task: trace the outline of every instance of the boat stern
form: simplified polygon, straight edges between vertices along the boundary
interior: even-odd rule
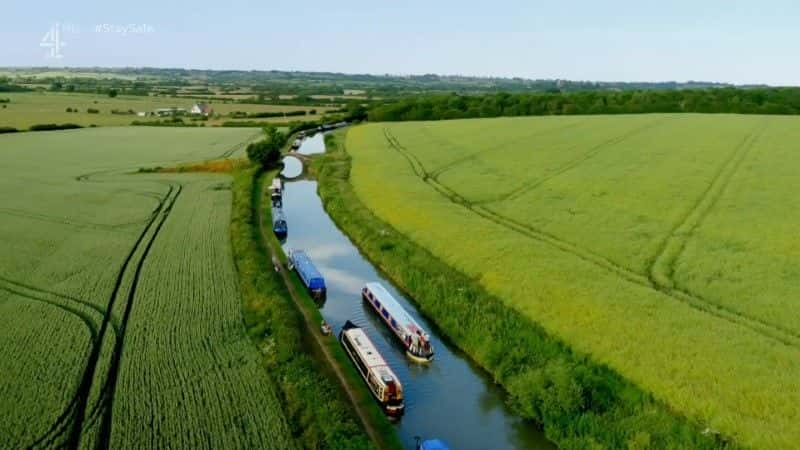
[[[434,353],[432,352],[425,354],[416,354],[410,351],[411,350],[406,350],[406,356],[410,359],[415,362],[422,363],[428,363],[434,360]]]

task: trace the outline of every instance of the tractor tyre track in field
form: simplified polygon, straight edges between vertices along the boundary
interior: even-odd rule
[[[86,327],[90,335],[89,343],[94,343],[98,337],[98,327],[93,317],[85,312],[67,305],[40,296],[35,293],[31,294],[32,289],[21,288],[11,283],[7,283],[4,279],[0,285],[0,289],[25,299],[33,301],[54,307],[78,318]],[[42,435],[37,438],[30,444],[25,446],[25,448],[49,448],[58,437],[62,435],[74,411],[76,403],[74,396],[55,421]],[[79,302],[85,305],[87,302]],[[40,292],[47,293],[45,290]]]
[[[247,138],[243,141],[235,144],[228,148],[223,153],[219,155],[217,159],[226,159],[231,157],[235,153],[239,150],[243,148],[258,137],[263,133],[260,131],[255,133],[254,133]]]
[[[114,286],[108,300],[98,338],[94,343],[82,376],[80,385],[75,395],[77,405],[74,413],[67,447],[71,449],[79,449],[80,441],[86,416],[87,403],[91,392],[106,332],[109,324],[112,320],[114,305],[129,265],[140,248],[142,243],[163,210],[167,202],[175,190],[175,186],[169,183],[169,189],[165,196],[161,199],[151,215],[149,220],[125,258],[117,274]],[[90,181],[90,176],[104,172],[97,172],[76,177],[76,181]],[[120,334],[125,326],[124,321],[120,326],[120,330],[116,335],[117,342],[120,338]]]
[[[78,303],[95,311],[102,317],[102,323],[108,320],[113,332],[113,339],[118,339],[120,327],[119,321],[108,311],[91,302],[53,291],[40,288],[16,281],[0,276],[0,283],[4,282],[18,289],[22,288],[37,293],[51,296],[65,301]],[[81,398],[80,387],[63,412],[43,435],[25,448],[50,448],[52,444],[59,436],[63,435],[74,422],[77,413],[75,409]],[[107,395],[107,390],[105,386],[91,410],[89,424],[94,422]],[[158,203],[155,209],[151,212],[149,220],[155,218],[163,203],[162,197],[154,192],[135,193],[147,197],[156,199]],[[101,324],[100,336],[93,332],[92,346],[102,345],[104,339],[105,329]],[[75,181],[91,181],[91,176],[108,172],[101,171],[76,177]],[[129,223],[120,226],[131,225],[137,223],[144,223],[145,221]]]
[[[422,164],[414,154],[403,147],[388,129],[384,128],[384,135],[392,148],[406,159],[416,176],[449,201],[465,208],[474,214],[512,231],[541,242],[602,268],[630,282],[659,292],[694,309],[747,328],[765,337],[795,348],[800,348],[800,334],[795,332],[759,319],[750,317],[715,303],[685,290],[665,290],[654,284],[648,277],[625,268],[604,257],[528,225],[519,222],[472,203],[453,190],[438,183],[430,177]]]
[[[152,247],[169,216],[175,203],[182,192],[182,185],[178,184],[178,189],[160,215],[160,220],[153,233],[146,245],[136,267],[126,301],[119,335],[116,340],[111,362],[107,376],[106,383],[109,388],[104,408],[100,429],[99,443],[107,448],[110,443],[113,413],[113,405],[118,378],[127,327],[133,307],[137,288],[143,266]]]
[[[734,176],[754,145],[759,139],[767,127],[766,121],[758,126],[739,143],[729,157],[725,160],[694,204],[680,219],[661,243],[654,258],[648,267],[647,272],[652,283],[662,289],[671,290],[676,287],[674,279],[674,267],[683,252],[688,241],[694,232],[702,223],[711,210],[722,196]]]
[[[32,213],[26,211],[7,208],[0,208],[0,214],[5,214],[30,219],[75,227],[80,229],[85,228],[89,228],[106,231],[118,232],[121,227],[142,223],[144,221],[121,224],[114,224],[110,225],[106,224],[100,224],[89,222],[76,221],[58,217],[41,214]]]
[[[526,142],[530,139],[537,136],[546,135],[550,133],[563,131],[584,124],[585,120],[578,121],[555,127],[537,131],[510,141],[503,142],[503,144],[484,149],[479,150],[458,158],[435,169],[430,172],[430,176],[436,179],[443,173],[450,170],[460,164],[473,159],[479,155],[493,151],[506,146],[510,143]]]
[[[101,319],[105,316],[105,311],[94,303],[71,296],[53,291],[39,288],[0,276],[0,289],[30,299],[49,304],[58,308],[72,313],[73,309],[59,302],[75,303],[86,307],[97,313]],[[50,448],[55,440],[64,433],[69,425],[78,398],[75,394],[56,420],[43,434],[24,448]],[[97,323],[91,316],[79,316],[90,330],[91,338],[89,342],[93,345],[98,336]],[[112,315],[110,324],[115,340],[119,334],[119,323]],[[101,405],[103,394],[93,406],[90,417],[95,416]],[[42,297],[54,297],[60,300],[54,301]]]
[[[75,303],[88,308],[97,313],[102,320],[106,312],[94,303],[71,296],[53,291],[36,287],[0,276],[0,289],[33,300],[46,303],[73,314],[73,309],[60,302]],[[69,425],[78,398],[74,395],[69,403],[48,430],[25,448],[49,448],[56,439],[64,433]],[[90,330],[91,338],[90,342],[93,346],[98,336],[97,322],[89,315],[78,315]],[[119,333],[119,322],[112,316],[110,324],[115,340]],[[93,413],[100,407],[99,402],[93,406]],[[51,297],[59,300],[50,300],[40,297]]]
[[[37,287],[24,283],[10,279],[0,275],[0,289],[3,289],[2,285],[5,284],[10,286],[14,289],[19,289],[33,292],[40,295],[49,296],[68,302],[78,303],[95,311],[102,316],[106,313],[102,308],[96,305],[95,303],[62,293]],[[118,323],[113,321],[112,326],[113,327],[118,330]]]
[[[607,148],[623,142],[639,133],[649,130],[658,126],[667,120],[666,118],[654,121],[632,130],[622,135],[611,138],[592,147],[586,152],[579,157],[566,163],[559,167],[553,172],[541,178],[528,182],[524,182],[519,186],[507,192],[479,202],[474,202],[475,205],[479,205],[513,200],[528,192],[536,189],[545,183],[571,170],[576,168],[585,162],[595,157]]]

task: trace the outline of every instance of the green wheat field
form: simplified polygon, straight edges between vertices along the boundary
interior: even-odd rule
[[[255,130],[229,129],[100,128],[81,130],[0,135],[0,440],[5,448],[92,448],[101,441],[113,448],[140,447],[165,448],[294,448],[294,442],[275,389],[261,363],[258,351],[243,331],[238,280],[231,253],[229,226],[231,211],[230,177],[208,174],[137,174],[139,168],[239,155]]]
[[[353,160],[351,180],[360,199],[382,219],[451,265],[477,280],[488,290],[577,351],[612,368],[678,412],[749,447],[794,449],[800,440],[800,180],[800,119],[794,117],[742,115],[651,114],[645,115],[539,117],[369,124],[349,130],[345,145]]]

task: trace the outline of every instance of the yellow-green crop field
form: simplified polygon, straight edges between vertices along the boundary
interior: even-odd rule
[[[231,214],[230,178],[221,174],[131,174],[140,168],[228,156],[241,152],[242,143],[252,139],[253,129],[107,128],[0,135],[0,440],[2,448],[94,448],[99,441],[106,448],[295,448],[275,387],[261,364],[260,354],[243,330],[238,279],[232,257],[228,228]]]
[[[371,124],[350,129],[345,144],[352,158],[351,181],[358,196],[378,216],[452,266],[477,280],[489,291],[578,352],[612,368],[678,412],[744,446],[767,449],[792,449],[800,443],[800,156],[800,118],[779,116],[661,115],[541,117]]]
[[[189,110],[197,100],[186,98],[175,98],[159,96],[119,96],[112,98],[106,95],[96,94],[45,92],[25,92],[23,93],[0,93],[0,99],[10,99],[9,103],[0,104],[0,127],[6,126],[24,130],[34,124],[61,123],[72,123],[84,126],[117,126],[130,125],[134,120],[145,121],[159,119],[156,117],[139,117],[134,114],[112,114],[111,110],[142,112],[152,112],[157,109],[174,107]],[[216,114],[228,114],[235,111],[248,113],[267,112],[284,112],[315,109],[317,114],[302,116],[247,119],[267,122],[284,123],[294,120],[317,120],[326,111],[335,108],[288,105],[265,105],[213,102],[211,106]],[[226,117],[219,117],[208,120],[206,126],[218,125],[226,121],[237,121]],[[87,113],[88,109],[96,109],[99,113]],[[79,110],[77,112],[66,112],[67,108]]]

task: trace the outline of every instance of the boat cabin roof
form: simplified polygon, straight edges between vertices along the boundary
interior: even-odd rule
[[[427,337],[427,333],[419,325],[386,289],[379,282],[368,282],[365,287],[377,297],[381,304],[397,322],[399,326],[403,327],[413,334],[420,334]]]
[[[423,441],[421,445],[421,450],[450,450],[449,446],[443,441],[439,439],[434,439],[430,440]]]
[[[308,279],[312,279],[316,278],[323,279],[323,277],[314,265],[309,256],[303,250],[293,250],[290,254],[289,258],[293,263]]]
[[[358,328],[352,328],[343,332],[346,334],[361,358],[368,367],[373,368],[377,368],[381,366],[386,366],[386,362],[377,350],[374,345],[362,329]],[[384,374],[380,373],[380,374],[383,379]],[[393,378],[396,382],[396,377]]]

